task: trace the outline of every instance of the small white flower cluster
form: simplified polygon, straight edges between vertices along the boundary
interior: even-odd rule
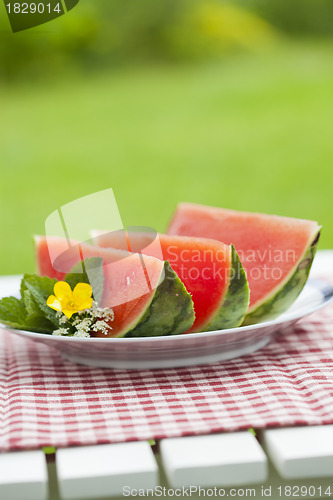
[[[67,335],[69,333],[68,328],[60,328],[58,329],[53,331],[52,334],[58,336]]]
[[[60,311],[57,311],[56,316],[59,320],[59,324],[62,325],[67,323],[68,322],[68,318]]]
[[[76,337],[90,337],[90,331],[97,332],[101,332],[106,336],[112,329],[109,323],[114,320],[114,313],[112,309],[104,308],[99,308],[97,302],[94,301],[91,308],[78,312],[73,321],[69,320],[60,310],[57,314],[60,326],[70,322],[70,326],[66,327],[62,327],[52,332],[55,336],[70,335]],[[72,327],[76,330],[72,333]]]

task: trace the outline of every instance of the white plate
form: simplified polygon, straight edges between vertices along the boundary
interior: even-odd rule
[[[4,327],[10,332],[48,345],[57,349],[63,358],[76,363],[108,368],[125,369],[146,369],[169,368],[196,365],[222,361],[246,355],[258,350],[267,345],[274,334],[281,331],[301,318],[323,307],[333,299],[333,287],[320,280],[310,279],[307,283],[302,292],[291,308],[277,319],[273,321],[242,327],[208,332],[161,337],[133,338],[92,338],[62,337],[13,329]],[[20,276],[0,277],[0,296],[13,295],[19,296]]]

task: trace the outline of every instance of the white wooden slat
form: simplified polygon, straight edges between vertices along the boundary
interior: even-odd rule
[[[267,476],[267,460],[265,454],[254,436],[248,432],[234,432],[236,433],[214,434],[203,436],[165,439],[160,442],[160,450],[162,463],[169,483],[172,487],[193,486],[210,487],[218,485],[223,486],[233,486],[263,482]]]
[[[41,450],[35,451],[28,451],[4,453],[0,454],[0,499],[7,500],[42,500],[46,499],[48,491],[47,485],[48,481],[47,468],[45,456]]]
[[[290,479],[316,477],[333,476],[333,425],[321,426],[299,427],[267,430],[262,432],[263,444],[274,465],[282,477]]]
[[[157,485],[158,475],[158,469],[154,455],[148,442],[127,443],[70,448],[57,450],[56,460],[59,488],[63,499],[77,499],[92,498],[96,499],[101,497],[121,495],[125,486],[132,489],[153,488]]]

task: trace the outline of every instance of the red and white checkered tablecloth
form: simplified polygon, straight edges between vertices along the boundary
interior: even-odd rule
[[[257,353],[226,362],[196,367],[155,371],[132,371],[91,368],[66,362],[51,348],[0,330],[0,451],[53,446],[82,445],[191,435],[204,433],[276,426],[309,425],[333,423],[333,305],[328,307],[301,321]]]

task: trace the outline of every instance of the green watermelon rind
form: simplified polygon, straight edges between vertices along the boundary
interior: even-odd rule
[[[189,329],[194,323],[195,317],[193,302],[191,296],[180,279],[166,260],[164,263],[164,278],[161,283],[157,287],[150,303],[134,328],[129,331],[120,333],[117,337],[124,337],[128,338],[135,337],[145,337],[175,335],[183,333]]]
[[[248,309],[250,293],[249,287],[246,274],[236,250],[232,244],[231,246],[231,266],[229,276],[229,286],[218,311],[214,318],[205,329],[205,331],[210,331],[227,329],[237,327],[241,325]]]
[[[288,309],[300,294],[307,280],[317,248],[320,232],[319,230],[312,242],[305,251],[301,260],[292,275],[284,285],[272,296],[254,310],[247,314],[244,319],[242,326],[250,325],[276,319],[280,315]]]

